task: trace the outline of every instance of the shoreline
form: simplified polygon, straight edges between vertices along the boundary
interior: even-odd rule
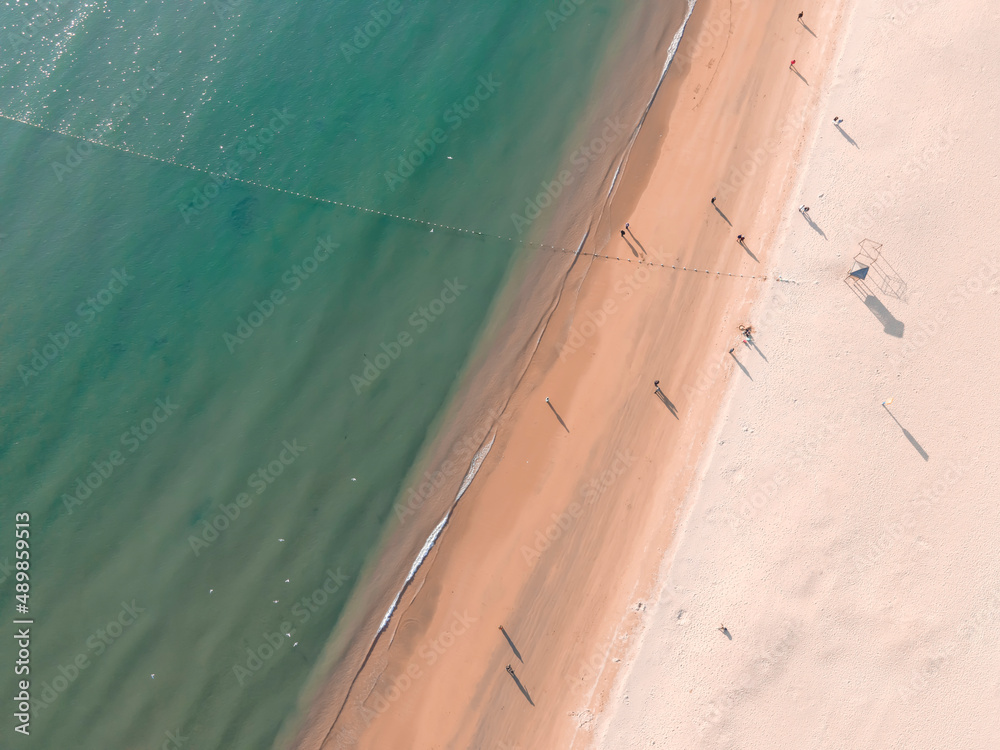
[[[486,440],[475,452],[465,473],[460,487],[448,511],[428,537],[413,563],[407,576],[382,620],[375,634],[376,639],[384,632],[397,608],[403,595],[443,532],[462,497],[475,479],[482,464],[487,458],[496,438],[496,426]],[[695,6],[697,0],[688,0],[689,10],[668,51],[668,58],[663,67],[661,77],[637,126],[632,140],[626,148],[626,152],[615,172],[607,197],[607,202],[611,202],[626,168],[631,148],[639,134],[640,130],[671,65]],[[577,249],[577,255],[581,255],[587,239],[583,239]],[[502,414],[493,414],[494,419],[498,419]]]
[[[361,676],[369,657],[374,654],[411,586],[422,587],[420,577],[466,491],[473,485],[502,425],[508,418],[509,399],[488,399],[480,405],[469,394],[477,384],[503,393],[494,376],[498,370],[516,371],[512,390],[521,387],[521,381],[535,364],[538,346],[580,260],[591,260],[583,250],[607,212],[607,206],[618,187],[627,153],[622,155],[600,204],[605,208],[592,213],[591,226],[580,225],[580,217],[596,204],[587,191],[600,195],[601,173],[596,155],[588,154],[586,178],[597,176],[599,182],[585,181],[571,205],[558,206],[542,231],[533,231],[530,239],[512,240],[525,246],[520,259],[514,262],[489,319],[488,330],[483,333],[462,375],[455,395],[438,419],[437,433],[411,471],[412,477],[394,505],[399,525],[386,531],[381,548],[412,544],[415,526],[433,524],[415,555],[402,570],[409,572],[383,612],[363,658],[361,654],[377,608],[370,585],[359,584],[337,628],[300,701],[300,715],[306,718],[284,728],[275,746],[311,747],[317,740],[314,730],[323,721],[333,694],[345,692],[338,680],[344,669],[336,662],[353,659],[363,662],[354,679]],[[384,587],[400,562],[380,553],[369,564],[365,575],[376,588]],[[576,144],[593,124],[608,122],[600,114],[610,111],[600,95],[580,122],[579,133],[566,142]],[[696,0],[687,0],[689,7],[668,51],[672,58]],[[565,251],[555,239],[577,232],[581,237],[575,251]],[[608,72],[608,80],[596,85],[597,90],[613,86],[614,73]],[[668,59],[657,72],[661,84],[669,65]],[[538,318],[537,327],[525,333],[524,325]],[[448,493],[456,479],[461,482],[450,498]],[[526,305],[535,312],[520,313]],[[649,114],[648,104],[639,121]]]
[[[598,390],[614,389],[621,377],[606,366],[588,365],[582,370],[554,365],[556,353],[549,343],[549,355],[531,363],[521,386],[514,395],[513,416],[505,434],[499,435],[492,451],[500,453],[500,459],[486,461],[477,482],[470,491],[476,495],[475,508],[460,506],[452,523],[457,527],[443,544],[432,550],[425,573],[412,597],[400,610],[400,621],[391,638],[397,656],[389,654],[380,678],[372,685],[368,694],[376,705],[380,701],[392,710],[361,706],[358,712],[367,729],[361,734],[340,735],[341,741],[360,741],[362,746],[379,747],[420,736],[427,741],[440,741],[441,728],[426,714],[439,711],[449,703],[447,696],[457,694],[477,695],[503,689],[504,685],[485,686],[472,667],[473,674],[456,675],[454,670],[481,658],[475,656],[485,644],[472,644],[470,638],[451,646],[420,673],[421,684],[428,694],[418,696],[407,688],[415,679],[412,668],[418,665],[410,654],[419,654],[425,645],[421,639],[438,631],[453,641],[461,634],[452,632],[452,624],[458,616],[454,603],[458,601],[475,601],[475,612],[461,611],[461,618],[480,625],[497,620],[509,622],[500,612],[520,610],[537,619],[538,596],[545,598],[546,581],[533,564],[505,585],[503,573],[494,581],[486,571],[502,570],[520,555],[526,545],[517,543],[516,539],[525,535],[520,529],[538,530],[552,526],[545,510],[553,510],[552,518],[566,519],[567,499],[576,494],[577,477],[585,473],[583,464],[566,452],[566,443],[571,439],[569,428],[564,426],[565,433],[546,419],[552,419],[543,406],[529,406],[526,399],[543,386],[549,392],[558,393],[559,404],[569,403],[568,414],[580,392],[593,392],[597,383],[601,384]],[[722,229],[715,217],[707,216],[703,220],[687,221],[686,233],[665,238],[684,245],[673,265],[720,269],[703,280],[673,269],[652,271],[635,262],[630,273],[625,263],[609,263],[592,258],[576,269],[566,288],[578,296],[556,310],[552,322],[540,339],[562,341],[564,346],[573,322],[576,309],[604,309],[603,301],[617,294],[624,298],[636,297],[640,301],[623,316],[607,317],[596,333],[584,342],[587,346],[570,353],[578,358],[587,349],[594,355],[599,351],[604,362],[634,359],[632,338],[639,339],[645,356],[636,358],[651,364],[663,359],[655,353],[662,335],[676,339],[676,331],[660,329],[656,334],[644,321],[657,306],[666,319],[684,312],[710,322],[693,336],[689,331],[684,344],[678,344],[675,353],[687,367],[684,372],[671,372],[665,391],[679,402],[685,379],[690,381],[694,365],[703,365],[708,353],[733,337],[725,321],[747,307],[747,294],[752,292],[752,286],[721,289],[720,284],[738,285],[742,282],[728,279],[728,274],[751,270],[753,262],[742,253],[734,259],[730,249],[722,250],[720,239],[736,233],[734,229]],[[613,621],[617,633],[620,628],[621,613],[627,601],[646,597],[652,585],[649,556],[660,557],[649,546],[656,546],[663,553],[663,535],[668,539],[686,486],[691,477],[697,458],[697,447],[684,447],[683,436],[706,435],[716,413],[716,406],[723,390],[725,378],[717,378],[700,392],[701,403],[684,405],[683,419],[692,421],[688,431],[666,437],[657,434],[661,426],[646,417],[647,409],[631,399],[617,408],[603,407],[598,415],[588,415],[592,428],[583,443],[584,451],[600,465],[602,460],[610,465],[609,458],[622,455],[622,450],[602,449],[603,440],[621,431],[620,408],[629,414],[630,431],[637,434],[627,444],[659,443],[672,458],[667,468],[653,467],[648,452],[624,453],[628,457],[626,469],[652,471],[652,476],[628,476],[626,471],[606,482],[600,481],[597,493],[602,504],[589,506],[599,511],[584,517],[571,512],[577,537],[585,535],[605,553],[593,555],[598,559],[618,559],[630,572],[626,579],[639,582],[627,591],[607,592],[588,591],[594,599],[595,609],[581,620],[579,613],[573,614],[572,605],[563,601],[558,608],[562,624],[578,634],[572,641],[593,644],[606,640],[602,634]],[[543,458],[542,463],[555,462],[554,452],[574,465],[561,471],[562,478],[555,476],[551,467],[542,470],[541,479],[560,488],[553,493],[562,500],[547,504],[545,509],[535,510],[522,504],[515,510],[517,519],[505,519],[499,499],[516,493],[516,488],[522,486],[537,499],[540,489],[527,490],[541,478],[529,469],[517,470],[518,462],[507,453],[528,457]],[[657,206],[643,208],[642,203],[658,204],[659,194],[686,193],[685,186],[670,185],[669,170],[658,164],[650,172],[649,183],[639,192],[637,213],[620,207],[631,191],[622,189],[622,198],[614,202],[609,213],[608,223],[620,212],[628,212],[638,227],[637,214],[643,223],[666,225],[671,223],[670,210],[664,211]],[[488,734],[504,733],[504,716],[476,717],[475,706],[470,706],[470,718],[452,717],[452,729],[446,730],[454,743],[470,743],[488,729]],[[695,122],[705,114],[681,117],[675,111],[682,101],[682,92],[694,90],[696,98],[705,80],[698,70],[684,70],[667,88],[660,104],[672,103],[671,92],[678,105],[669,109],[668,123],[688,118]],[[667,499],[636,504],[636,512],[617,518],[613,505],[615,498],[635,490],[650,494],[665,485],[660,479],[672,469],[677,473]],[[610,647],[601,647],[604,658],[598,678],[590,687],[590,698],[583,713],[593,715],[592,704],[599,712],[602,702],[597,683],[604,685],[613,677],[612,654],[620,652],[621,644],[612,642]],[[519,741],[528,741],[530,746],[548,743],[562,747],[556,737],[565,737],[565,728],[550,726],[540,730],[536,727],[529,741],[521,734]],[[561,560],[550,560],[564,579],[562,584],[571,586],[575,582],[587,591],[587,584],[573,577],[564,553]],[[770,14],[758,6],[750,14],[757,34],[765,34]],[[642,549],[647,554],[631,553],[622,547],[625,538],[631,538],[638,530],[644,530]],[[443,598],[443,588],[465,587],[464,595],[455,591],[447,597],[451,603],[434,600]],[[709,15],[719,5],[703,0],[695,10],[707,8],[702,15]],[[616,534],[604,533],[604,522],[625,526]],[[654,258],[665,266],[669,259],[662,244]],[[739,75],[731,72],[726,80],[731,88],[739,85]],[[483,532],[502,540],[483,547]],[[630,280],[633,291],[626,294],[614,291]],[[664,154],[677,146],[677,136],[663,145]],[[642,335],[620,336],[615,334],[639,327]],[[482,590],[469,580],[482,570]],[[474,559],[473,574],[461,573],[469,566],[459,561]],[[525,595],[534,595],[534,605],[517,604]],[[714,161],[724,160],[728,167],[727,156],[716,149],[713,155]],[[383,696],[387,689],[399,698],[389,704]],[[793,99],[797,90],[785,84],[785,96]],[[488,600],[471,591],[493,590]],[[473,626],[483,639],[491,628]],[[714,62],[708,55],[715,48],[710,44],[702,60]],[[725,102],[717,97],[713,106],[725,109]],[[701,94],[696,109],[705,102],[707,91]],[[567,543],[575,540],[569,535],[556,541]],[[565,669],[566,654],[556,654]],[[729,138],[737,141],[742,133],[729,133]],[[747,181],[761,180],[760,175],[750,174]],[[714,73],[707,82],[710,89],[716,81]],[[542,696],[560,688],[550,685]],[[502,476],[496,469],[504,465],[508,466]],[[428,680],[424,675],[432,671],[436,679]],[[553,609],[550,594],[545,608]],[[446,660],[451,668],[437,666]],[[590,725],[585,718],[577,727]],[[650,521],[657,533],[649,533]],[[453,683],[448,690],[444,685],[445,681]],[[635,610],[642,612],[641,600]],[[640,303],[648,309],[636,310]],[[688,79],[702,79],[692,84]],[[657,162],[664,155],[656,153]],[[454,570],[458,577],[448,575]],[[593,651],[593,645],[583,647]],[[683,208],[691,207],[688,200]],[[661,275],[650,283],[655,274]],[[714,345],[706,348],[705,341]],[[673,418],[680,419],[679,412]]]

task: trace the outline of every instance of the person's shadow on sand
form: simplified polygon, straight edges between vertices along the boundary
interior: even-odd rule
[[[515,672],[508,666],[507,672],[515,682],[517,686],[531,706],[535,705],[528,692],[519,679]]]
[[[498,627],[504,636],[517,659],[523,663],[523,659],[521,655],[510,637],[502,625]]]
[[[644,256],[648,254],[647,253],[644,247],[630,228],[627,229],[628,234],[632,237],[633,241],[638,245]],[[631,243],[629,243],[629,244],[631,248]]]
[[[713,203],[712,206],[716,211],[726,222],[732,228],[732,223],[725,214],[717,205]]]
[[[860,148],[856,141],[849,135],[847,134],[838,122],[835,126],[843,137],[852,145],[856,148]]]
[[[801,213],[811,228],[821,235],[824,239],[828,239],[824,232],[812,219],[807,212]]]
[[[662,391],[658,386],[654,392],[660,399],[675,418],[679,420],[678,412],[676,407]]]
[[[732,351],[729,351],[730,355],[732,356],[734,360],[746,376],[752,381],[753,379],[746,367],[737,359]]]

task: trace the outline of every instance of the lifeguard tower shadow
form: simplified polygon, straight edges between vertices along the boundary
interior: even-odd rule
[[[861,252],[855,256],[853,265],[844,281],[854,293],[871,311],[883,326],[886,333],[901,339],[904,331],[904,323],[895,318],[875,294],[873,289],[900,300],[904,299],[906,291],[906,284],[891,265],[882,257],[881,250],[882,245],[866,238],[860,244]]]
[[[852,268],[851,275],[857,269],[865,266],[869,269],[866,280],[882,293],[900,300],[905,301],[907,286],[905,282],[888,262],[881,253],[882,245],[870,239],[864,239],[859,244],[861,251],[854,258],[854,268]]]

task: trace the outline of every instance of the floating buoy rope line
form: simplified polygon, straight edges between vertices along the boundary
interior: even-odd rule
[[[546,243],[541,243],[510,237],[506,237],[406,216],[312,195],[218,172],[177,161],[148,154],[117,145],[109,144],[64,130],[55,129],[27,120],[0,113],[0,118],[32,127],[47,132],[68,137],[138,157],[208,175],[325,204],[332,205],[430,227],[444,229],[478,237],[494,239],[574,255],[578,252]],[[639,265],[645,265],[697,273],[713,274],[710,270],[691,268],[644,261],[640,259],[635,261]],[[632,263],[631,259],[614,256],[580,252],[584,256],[607,260]],[[765,280],[766,276],[725,273],[716,271],[714,275]]]

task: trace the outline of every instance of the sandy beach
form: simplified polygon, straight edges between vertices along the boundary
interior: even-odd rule
[[[810,12],[808,28],[798,23],[788,2],[730,3],[701,0],[637,144],[608,219],[615,231],[629,221],[629,235],[584,250],[613,258],[581,258],[504,418],[488,458],[396,614],[385,638],[358,679],[334,727],[315,711],[313,726],[298,738],[297,747],[420,747],[548,748],[589,746],[607,710],[614,681],[646,619],[661,561],[671,543],[679,511],[732,378],[744,376],[726,351],[736,345],[751,302],[763,293],[781,207],[789,201],[794,163],[800,157],[840,28],[839,5]]]
[[[596,747],[996,748],[1000,742],[998,659],[994,645],[1000,618],[1000,578],[993,550],[998,518],[994,442],[997,429],[996,354],[979,336],[998,323],[1000,260],[993,244],[1000,219],[983,201],[997,180],[996,137],[1000,116],[988,91],[996,90],[1000,69],[992,40],[1000,24],[996,6],[975,0],[959,3],[856,3],[819,104],[770,253],[775,276],[750,315],[758,330],[754,348],[740,346],[732,386],[688,497],[675,541],[663,563],[656,597],[596,732]],[[865,282],[844,282],[858,253],[870,270]],[[808,204],[811,223],[795,210]]]

